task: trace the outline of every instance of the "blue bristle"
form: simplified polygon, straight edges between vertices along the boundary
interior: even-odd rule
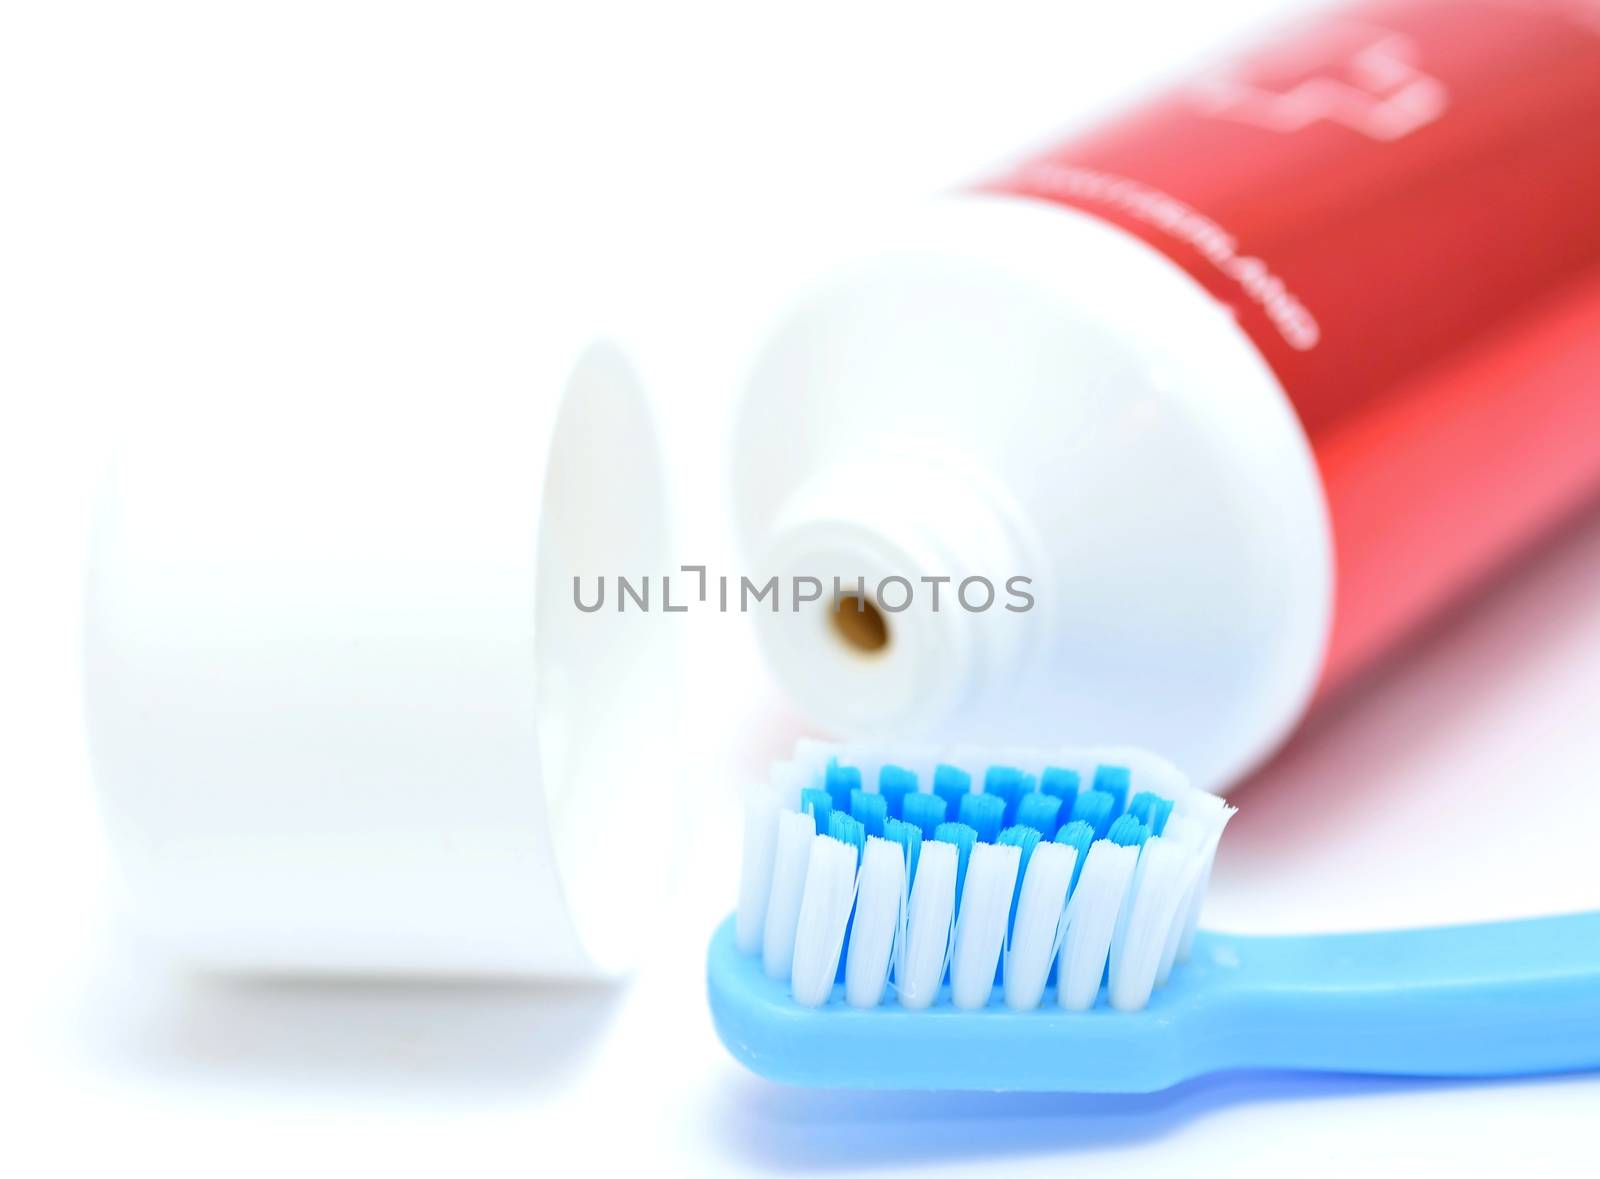
[[[868,792],[859,788],[851,791],[850,814],[862,824],[867,835],[882,837],[887,814],[887,803],[880,794]]]
[[[963,886],[971,851],[977,840],[977,834],[973,828],[965,824],[957,822],[946,822],[938,825],[933,836],[936,840],[955,845],[958,851],[958,862],[956,886],[956,910],[958,914]]]
[[[1174,806],[1173,802],[1146,790],[1137,794],[1130,800],[1127,813],[1135,817],[1149,826],[1153,835],[1160,836],[1163,832]]]
[[[902,802],[905,797],[918,789],[918,779],[913,771],[894,765],[885,765],[879,771],[879,793],[886,802],[888,817],[899,818],[902,814]]]
[[[1090,824],[1081,820],[1076,820],[1063,825],[1055,835],[1055,842],[1072,846],[1076,852],[1073,874],[1069,887],[1069,894],[1076,885],[1092,843],[1096,836]]]
[[[946,800],[936,795],[917,792],[906,796],[902,803],[902,818],[919,829],[924,838],[934,838],[936,828],[947,819],[948,808]]]
[[[1002,796],[984,793],[969,793],[961,797],[957,814],[958,821],[972,828],[977,834],[978,842],[993,843],[1002,829],[1006,805]]]
[[[1063,803],[1061,798],[1040,792],[1035,792],[1023,796],[1019,804],[1015,818],[1016,824],[1035,828],[1045,839],[1053,836],[1059,825],[1059,816]]]
[[[1041,793],[1066,800],[1076,796],[1080,789],[1080,774],[1075,770],[1049,766],[1043,771],[1040,778],[1039,789]]]
[[[941,764],[935,768],[932,787],[933,793],[945,800],[948,808],[952,811],[958,806],[960,797],[971,791],[971,775],[955,766]]]
[[[862,777],[859,768],[851,766],[843,766],[831,760],[825,772],[825,786],[835,809],[849,814],[851,792],[862,787]]]
[[[1020,800],[1035,790],[1036,780],[1016,767],[997,765],[988,768],[985,773],[983,793],[1004,799],[1004,810],[1003,823],[1008,825],[1014,822]]]
[[[1106,836],[1112,843],[1128,847],[1141,847],[1149,835],[1149,828],[1132,815],[1124,814],[1113,823]]]
[[[1115,802],[1115,815],[1120,816],[1125,809],[1131,782],[1131,772],[1128,767],[1113,765],[1101,765],[1096,768],[1091,788],[1110,794]]]
[[[905,854],[907,866],[907,886],[908,890],[914,881],[923,835],[922,831],[912,823],[896,818],[889,818],[885,824],[884,837],[901,845]]]
[[[814,816],[815,828],[818,833],[828,833],[831,813],[833,809],[831,797],[826,790],[819,788],[807,788],[801,791],[801,813],[810,813]]]
[[[1092,828],[1096,839],[1104,838],[1113,821],[1116,802],[1114,797],[1104,791],[1088,790],[1074,797],[1069,817],[1073,821],[1084,821]]]
[[[866,833],[862,823],[844,812],[834,810],[830,815],[827,833],[830,837],[854,846],[857,852],[858,860],[864,849]]]

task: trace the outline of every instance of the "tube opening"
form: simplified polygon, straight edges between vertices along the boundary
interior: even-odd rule
[[[869,598],[853,593],[841,595],[835,603],[832,618],[833,630],[846,646],[861,654],[874,655],[883,652],[889,645],[890,633],[887,621],[882,612]]]

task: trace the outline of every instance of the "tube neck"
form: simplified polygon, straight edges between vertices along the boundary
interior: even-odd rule
[[[761,576],[779,576],[781,591],[776,609],[756,615],[759,636],[779,675],[814,721],[830,731],[904,736],[941,730],[951,716],[985,698],[992,682],[1015,674],[1019,651],[1026,647],[1031,623],[1012,579],[1028,575],[1014,515],[980,472],[933,455],[909,455],[839,463],[818,473],[783,505],[759,562]]]

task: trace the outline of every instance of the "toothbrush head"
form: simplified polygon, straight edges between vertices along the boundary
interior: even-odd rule
[[[749,798],[739,910],[712,936],[707,987],[717,1033],[735,1056],[763,1077],[800,1085],[931,1090],[1151,1092],[1206,1073],[1239,1068],[1447,1077],[1515,1076],[1600,1067],[1600,912],[1454,926],[1365,932],[1251,935],[1195,931],[1219,837],[1233,810],[1216,797],[1192,789],[1170,765],[1134,749],[1055,754],[1009,751],[991,766],[969,749],[938,757],[806,744]]]
[[[1189,952],[1218,840],[1234,810],[1217,797],[1195,789],[1170,764],[1146,754],[1014,751],[989,765],[976,764],[970,750],[944,760],[928,751],[896,756],[808,742],[748,797],[739,912],[712,944],[711,987],[719,1028],[735,1051],[763,1071],[785,1073],[773,1054],[748,1051],[764,1027],[806,1060],[848,1029],[891,1028],[899,1035],[959,1026],[1025,1036],[1041,1031],[1041,1020],[1148,1020],[1151,996]]]

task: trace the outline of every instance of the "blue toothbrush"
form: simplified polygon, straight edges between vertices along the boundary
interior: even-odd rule
[[[1394,932],[1293,936],[1244,936],[1190,931],[1228,807],[1202,801],[1164,762],[1134,759],[1130,796],[1125,766],[1064,768],[1046,763],[1037,774],[998,774],[1005,811],[1041,825],[1012,824],[983,843],[943,821],[927,829],[885,812],[882,836],[867,836],[852,815],[832,808],[821,826],[801,795],[820,788],[848,755],[830,751],[827,764],[785,769],[776,788],[759,793],[749,814],[740,912],[717,929],[708,954],[709,997],[717,1031],[733,1054],[758,1074],[795,1085],[873,1088],[1118,1092],[1154,1091],[1204,1073],[1234,1068],[1269,1068],[1423,1076],[1501,1076],[1600,1068],[1600,913]],[[1078,796],[1094,792],[1097,774],[1119,813],[1099,835],[1071,816]],[[1041,780],[1060,782],[1063,771],[1081,779],[1082,789],[1058,806],[1027,802]],[[783,933],[792,920],[792,940],[785,968]],[[971,790],[981,792],[985,773],[973,769]],[[890,780],[903,784],[906,767],[894,765]],[[935,807],[912,802],[914,820]],[[1104,799],[1078,807],[1099,815]],[[1074,935],[1075,925],[1109,937]]]

